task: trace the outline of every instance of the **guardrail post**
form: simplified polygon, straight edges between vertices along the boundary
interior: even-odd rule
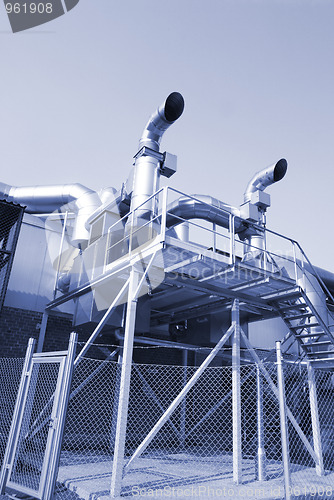
[[[162,206],[161,225],[161,241],[165,241],[166,232],[167,216],[168,195],[168,187],[164,187],[162,193]]]
[[[280,417],[281,435],[282,447],[282,454],[284,473],[285,495],[285,500],[291,500],[291,486],[290,467],[289,452],[288,431],[286,413],[285,393],[284,378],[281,348],[281,344],[278,340],[276,343],[277,366],[278,386],[279,401]]]
[[[229,225],[230,245],[230,265],[234,265],[235,261],[235,231],[234,216],[231,214],[230,213],[229,220]]]

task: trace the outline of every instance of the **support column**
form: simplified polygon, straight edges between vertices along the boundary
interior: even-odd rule
[[[234,483],[239,484],[242,482],[242,448],[241,425],[241,398],[240,375],[240,326],[239,303],[239,299],[235,299],[232,308],[232,325],[233,329],[232,344],[232,394],[233,416],[233,479]]]
[[[116,498],[120,496],[124,461],[124,456],[126,433],[128,410],[131,372],[133,348],[135,325],[137,302],[137,296],[136,292],[139,281],[139,272],[132,267],[129,280],[129,285],[127,307],[124,343],[124,348],[122,364],[117,421],[113,464],[110,495],[111,498]]]
[[[256,368],[257,374],[257,429],[258,441],[257,464],[257,472],[256,476],[258,481],[263,481],[267,479],[266,472],[266,457],[264,445],[264,432],[263,409],[263,387],[260,370],[257,364]]]
[[[123,359],[123,350],[124,342],[122,338],[119,342],[121,348],[118,355],[117,366],[116,364],[115,385],[112,416],[111,434],[110,449],[113,450],[115,446],[117,419],[119,400],[120,390],[121,374]]]
[[[307,363],[308,379],[310,404],[312,427],[313,437],[314,451],[317,459],[316,464],[316,472],[318,476],[324,476],[325,474],[323,460],[322,447],[320,427],[318,407],[317,398],[316,383],[314,369],[309,361]]]
[[[37,347],[36,352],[38,353],[42,352],[44,343],[47,325],[48,319],[48,312],[45,311],[43,314],[40,330]]]
[[[285,495],[285,500],[290,500],[291,496],[291,485],[290,468],[289,451],[288,432],[286,411],[285,394],[284,377],[282,361],[281,347],[281,343],[276,341],[277,364],[278,386],[279,399],[280,419],[281,432],[282,450],[282,455],[284,471]]]

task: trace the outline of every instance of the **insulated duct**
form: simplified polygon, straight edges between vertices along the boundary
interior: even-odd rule
[[[86,244],[89,238],[89,231],[87,227],[87,220],[91,213],[101,205],[101,201],[97,193],[90,189],[78,183],[74,184],[45,186],[39,186],[17,187],[2,183],[0,183],[0,197],[7,201],[26,206],[26,212],[32,214],[51,213],[65,205],[71,204],[76,214],[75,224],[72,237],[72,245],[80,247]]]
[[[168,207],[167,222],[167,226],[171,228],[180,224],[185,220],[196,219],[202,219],[218,225],[225,228],[229,228],[230,218],[231,213],[235,218],[235,233],[245,229],[245,225],[240,217],[240,210],[210,196],[204,195],[192,195],[194,198],[183,197],[175,201],[172,205]]]
[[[177,92],[174,92],[169,95],[164,103],[151,116],[143,132],[139,142],[139,153],[144,147],[149,148],[144,154],[136,158],[134,169],[134,174],[131,204],[131,211],[135,210],[159,189],[159,179],[160,175],[157,158],[150,154],[149,149],[159,153],[161,139],[165,131],[182,115],[184,108],[184,100],[181,94]],[[146,204],[140,210],[140,214],[154,213],[155,203],[153,199],[150,203]]]

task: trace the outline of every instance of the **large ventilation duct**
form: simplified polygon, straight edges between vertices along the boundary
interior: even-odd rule
[[[281,180],[285,176],[287,169],[287,161],[284,159],[280,159],[278,162],[256,173],[247,186],[246,190],[244,194],[244,202],[251,201],[251,196],[253,192],[260,191],[264,191],[264,189],[272,184]]]
[[[177,92],[173,92],[168,96],[166,100],[156,111],[149,120],[142,134],[139,144],[139,154],[142,150],[142,155],[137,156],[134,167],[134,176],[131,203],[131,211],[136,209],[142,204],[159,189],[159,181],[160,173],[158,167],[159,161],[154,153],[159,151],[161,139],[165,131],[182,115],[184,108],[184,100],[181,94]],[[154,213],[155,203],[153,199],[150,203],[145,204],[137,215]]]
[[[34,214],[50,213],[67,204],[71,204],[73,209],[76,213],[75,224],[72,237],[72,244],[79,247],[84,246],[87,242],[89,238],[89,231],[86,224],[89,216],[101,205],[101,201],[96,192],[80,184],[57,185],[49,186],[41,186],[19,187],[11,186],[0,182],[0,197],[14,203],[26,206],[26,212]]]
[[[210,196],[204,195],[192,195],[194,198],[183,197],[175,201],[172,205],[168,207],[167,224],[169,228],[179,225],[185,220],[196,219],[202,219],[216,224],[221,227],[229,228],[231,213],[235,218],[235,231],[238,232],[245,229],[244,221],[240,217],[240,210]]]

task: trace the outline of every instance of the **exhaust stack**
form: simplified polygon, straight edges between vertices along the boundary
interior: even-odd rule
[[[159,160],[154,152],[159,152],[161,139],[166,130],[182,115],[184,108],[184,100],[181,94],[177,92],[172,92],[165,101],[151,116],[143,132],[139,142],[139,151],[136,157],[134,168],[134,174],[131,204],[131,211],[135,209],[141,205],[159,189],[159,184],[160,172],[158,167]],[[148,214],[154,213],[154,200],[148,204],[146,204],[140,212]]]
[[[285,176],[287,169],[287,161],[283,158],[276,163],[256,173],[247,186],[246,190],[244,194],[244,202],[248,202],[251,201],[252,193],[259,191],[264,191],[266,187],[267,187],[276,182],[280,181]]]

